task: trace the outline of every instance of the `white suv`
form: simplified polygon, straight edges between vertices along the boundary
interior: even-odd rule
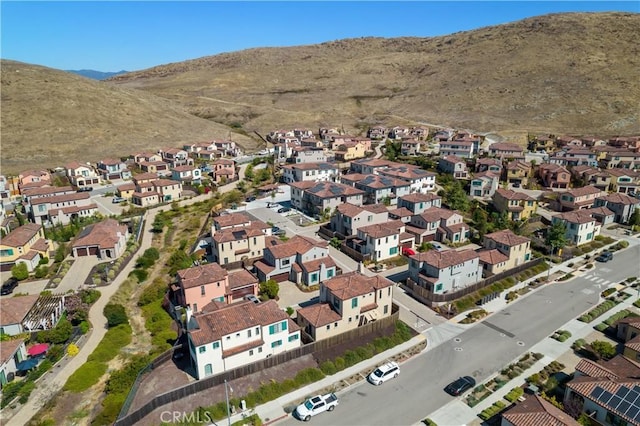
[[[400,372],[399,365],[395,362],[390,362],[375,369],[368,377],[369,382],[375,385],[380,385],[390,379],[398,377]]]

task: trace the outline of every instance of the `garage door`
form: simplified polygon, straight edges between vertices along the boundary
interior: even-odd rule
[[[254,294],[253,291],[253,287],[249,286],[250,287],[246,287],[232,290],[232,296],[233,300],[237,300],[242,299],[245,295]]]
[[[76,249],[77,256],[87,256],[88,253],[87,248],[80,248]]]
[[[92,246],[94,247],[89,247],[89,254],[92,255],[98,255],[99,253],[99,248],[96,246]]]
[[[408,242],[404,242],[400,244],[400,247],[403,248],[412,248],[412,241],[406,241]]]
[[[0,271],[6,272],[4,271],[10,271],[11,269],[15,264],[16,263],[12,262],[10,263],[4,263],[0,264]]]
[[[289,276],[289,273],[284,273],[282,274],[274,275],[269,278],[272,279],[279,283],[284,281],[288,280]]]

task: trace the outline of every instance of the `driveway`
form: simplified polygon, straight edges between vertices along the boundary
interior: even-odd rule
[[[296,309],[307,304],[317,301],[319,294],[319,290],[304,292],[299,289],[292,281],[285,281],[280,283],[280,287],[278,304],[280,308],[285,309],[289,307]]]

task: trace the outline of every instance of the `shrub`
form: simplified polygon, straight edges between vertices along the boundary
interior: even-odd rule
[[[118,304],[108,303],[105,307],[103,311],[104,316],[107,318],[109,328],[110,327],[114,327],[121,324],[128,324],[128,318],[126,314],[124,306]]]
[[[524,390],[520,387],[515,387],[517,388],[512,389],[505,397],[506,400],[512,403],[514,402],[524,394]]]
[[[153,281],[151,285],[147,286],[142,292],[138,300],[138,306],[143,306],[149,304],[153,302],[162,301],[167,290],[166,283],[162,279],[158,278]]]
[[[130,273],[129,276],[134,276],[137,280],[140,283],[145,282],[148,277],[149,272],[144,269],[140,269],[136,268],[137,269],[133,269]]]
[[[332,375],[336,373],[337,369],[335,365],[332,361],[325,361],[320,367],[321,371],[326,375]]]
[[[614,288],[611,288],[607,289],[601,293],[601,297],[605,298],[614,293],[617,290]]]
[[[67,354],[72,357],[78,354],[79,353],[79,349],[77,345],[73,344],[70,344],[67,348]]]
[[[579,349],[585,346],[586,344],[586,343],[585,339],[578,339],[572,344],[572,348],[575,350]]]
[[[36,268],[34,274],[35,278],[40,279],[46,277],[46,276],[48,273],[48,268],[45,266],[40,266]]]
[[[27,279],[29,277],[29,273],[26,264],[21,262],[17,264],[11,268],[11,273],[13,277],[20,281]]]
[[[105,374],[107,365],[101,362],[93,361],[88,361],[82,365],[72,374],[64,385],[63,389],[70,392],[77,393],[85,391],[98,382],[101,377]]]
[[[344,358],[340,357],[336,357],[335,361],[334,359],[334,364],[336,368],[337,371],[340,371],[344,369],[346,364]]]
[[[260,294],[265,296],[271,299],[276,299],[278,295],[279,291],[279,284],[274,280],[271,279],[267,281],[260,283],[259,288],[260,286]]]
[[[78,292],[78,296],[79,295],[82,302],[91,305],[97,301],[101,295],[100,291],[93,289],[83,289]]]
[[[598,331],[603,332],[608,328],[607,324],[603,323],[601,323],[597,325],[593,328],[596,329]]]
[[[427,418],[423,420],[422,419],[422,424],[423,423],[427,426],[437,426],[437,424],[435,422],[428,418]]]
[[[291,307],[290,306],[286,308],[286,311],[289,316],[294,315],[292,314],[296,311]]]
[[[85,334],[89,331],[90,327],[90,323],[87,321],[82,321],[79,325],[80,332],[84,335]]]

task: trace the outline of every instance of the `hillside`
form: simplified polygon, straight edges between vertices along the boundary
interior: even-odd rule
[[[9,174],[36,167],[55,167],[73,160],[94,162],[107,157],[118,157],[149,149],[180,146],[184,142],[193,142],[229,137],[230,129],[214,122],[193,116],[181,105],[147,92],[128,89],[53,69],[3,59],[0,65],[1,87],[1,169],[3,174]],[[241,144],[250,146],[254,142],[245,136],[235,133],[230,137]]]
[[[259,48],[173,63],[97,81],[48,68],[3,60],[1,64],[1,100],[2,172],[6,174],[37,166],[52,167],[73,159],[90,161],[189,142],[228,137],[231,129],[239,129],[230,137],[246,149],[254,149],[261,143],[252,137],[254,130],[264,134],[276,128],[338,126],[352,133],[363,133],[369,126],[426,123],[470,129],[480,133],[494,132],[516,141],[528,132],[606,136],[640,134],[640,14],[618,13],[549,14],[508,24],[432,38],[363,38],[284,48]]]
[[[129,72],[124,70],[115,72],[104,72],[95,70],[85,69],[80,70],[65,70],[65,71],[85,77],[96,80],[102,80]]]
[[[640,83],[640,14],[618,13],[576,13],[547,15],[507,24],[432,38],[363,38],[286,48],[259,48],[164,65],[109,79],[120,86],[144,90],[181,103],[196,115],[224,123],[241,123],[245,129],[265,132],[280,127],[303,126],[314,128],[320,125],[341,126],[356,131],[372,124],[433,123],[472,129],[479,132],[495,131],[504,134],[543,132],[608,135],[640,133],[639,113]]]

